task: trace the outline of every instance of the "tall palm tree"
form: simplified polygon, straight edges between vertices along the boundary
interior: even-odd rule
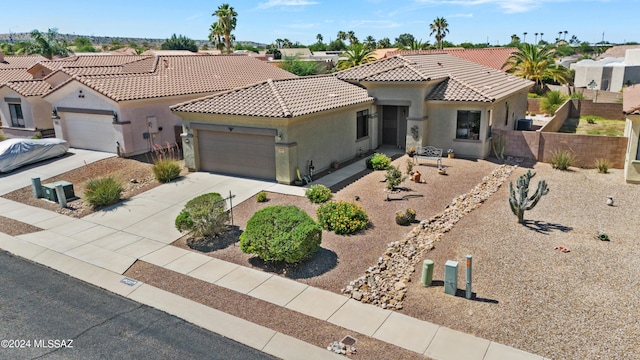
[[[342,40],[342,41],[347,40],[348,36],[346,32],[342,31],[338,31],[337,35],[337,39]]]
[[[323,41],[323,37],[322,34],[318,33],[316,36],[316,38],[319,44],[320,43]]]
[[[540,35],[540,42],[542,42],[543,41],[542,36],[545,34],[541,32]]]
[[[215,22],[211,25],[210,30],[209,39],[214,45],[216,49],[221,50],[223,49],[225,45],[224,42],[223,38],[224,34],[220,24],[220,22]]]
[[[59,39],[57,29],[53,28],[44,33],[37,30],[34,30],[30,33],[32,40],[26,43],[25,52],[29,54],[39,54],[51,60],[55,56],[69,56],[69,51],[66,42],[63,40]]]
[[[372,51],[360,43],[355,43],[348,47],[344,55],[346,55],[347,59],[339,61],[338,68],[342,70],[373,61],[376,61]]]
[[[349,40],[350,44],[351,45],[352,45],[359,42],[356,36],[354,31],[348,31],[347,34],[347,39]]]
[[[237,22],[237,12],[228,4],[221,4],[218,8],[213,15],[218,17],[218,21],[224,36],[226,52],[231,54],[231,43],[232,37],[231,32],[235,30]]]
[[[569,32],[565,30],[564,32],[563,30],[564,35],[563,40],[567,41],[566,40],[566,37],[568,33]]]
[[[514,44],[515,44],[520,42],[520,38],[515,34],[512,34],[511,37],[511,43]]]
[[[370,49],[374,49],[376,46],[376,41],[374,37],[370,35],[364,39],[363,44],[369,48]]]
[[[415,40],[409,45],[408,50],[424,50],[429,49],[430,45],[428,41],[424,42],[421,41],[423,40]]]
[[[282,47],[285,48],[292,48],[293,44],[289,39],[286,38],[282,40]]]
[[[523,42],[526,42],[526,36],[528,33],[527,32],[523,32]]]
[[[384,39],[380,39],[377,43],[377,48],[389,48],[391,47],[391,43],[389,38],[382,38]]]
[[[535,32],[537,33],[534,34],[535,36],[534,44],[537,44],[537,37],[539,33]]]
[[[555,49],[548,47],[541,48],[534,44],[523,43],[518,46],[518,51],[512,53],[502,67],[502,68],[516,76],[535,81],[535,89],[537,93],[543,88],[543,80],[550,79],[562,84],[566,83],[570,77],[569,73],[566,68],[560,66],[555,63],[554,58]]]
[[[449,32],[448,28],[448,24],[445,18],[437,17],[430,26],[431,31],[430,36],[434,34],[437,41],[437,48],[442,50],[442,39],[444,39]]]

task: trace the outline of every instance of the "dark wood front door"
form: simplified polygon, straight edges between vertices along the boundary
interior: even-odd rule
[[[397,137],[398,123],[398,106],[383,106],[382,113],[382,145],[389,145],[398,146],[397,142],[398,136]]]

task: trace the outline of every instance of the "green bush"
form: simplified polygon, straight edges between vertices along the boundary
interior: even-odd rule
[[[215,236],[219,234],[224,230],[229,219],[229,212],[225,210],[225,200],[217,193],[208,193],[199,196],[189,201],[177,217],[175,221],[176,228],[181,232],[190,231],[193,237]]]
[[[331,190],[323,184],[317,184],[319,185],[314,185],[307,189],[305,193],[306,197],[313,203],[323,203],[329,200],[332,196]]]
[[[417,214],[415,210],[411,208],[408,208],[406,211],[406,216],[410,223],[415,222]]]
[[[386,170],[389,166],[391,163],[391,158],[384,154],[380,153],[376,153],[371,157],[366,160],[366,162],[367,168],[375,170]]]
[[[404,226],[409,224],[409,220],[406,215],[406,213],[402,211],[397,211],[395,214],[395,222],[399,225],[400,225]]]
[[[317,216],[318,222],[322,228],[329,231],[333,231],[337,234],[351,234],[366,228],[369,221],[366,213],[359,205],[343,201],[333,201],[321,205],[317,210]]]
[[[550,91],[545,94],[540,103],[540,108],[551,115],[554,115],[557,110],[567,99],[567,97],[559,91]]]
[[[385,173],[386,185],[387,189],[393,190],[399,185],[406,180],[407,176],[403,176],[402,172],[398,168],[394,166],[389,166]]]
[[[264,191],[260,191],[256,196],[256,201],[260,203],[265,202],[268,200],[267,193]]]
[[[601,173],[605,174],[609,172],[608,171],[610,167],[609,161],[606,159],[597,159],[595,162],[595,166],[598,172]]]
[[[570,96],[571,99],[583,99],[585,98],[583,93],[581,92],[573,92]]]
[[[266,261],[284,261],[288,263],[297,263],[313,255],[320,248],[322,233],[322,229],[310,216],[295,206],[268,206],[258,211],[249,219],[245,230],[240,237],[240,248],[245,253],[254,254]]]
[[[152,168],[155,177],[158,181],[162,183],[166,183],[171,181],[179,177],[181,170],[180,164],[177,160],[169,159],[161,159],[156,161]]]
[[[539,98],[540,96],[536,93],[529,93],[527,94],[528,98]]]
[[[90,179],[85,186],[84,195],[87,201],[91,204],[93,208],[97,208],[111,205],[117,203],[120,199],[123,189],[121,184],[113,177],[109,176],[110,177],[96,178]]]
[[[41,135],[35,134],[37,135],[34,135],[30,138],[32,139],[39,140],[37,139],[42,139]]]
[[[575,160],[573,153],[566,150],[560,150],[552,152],[551,163],[553,168],[561,170],[567,170],[572,164]]]
[[[0,141],[3,141],[7,139],[4,134],[0,133]]]

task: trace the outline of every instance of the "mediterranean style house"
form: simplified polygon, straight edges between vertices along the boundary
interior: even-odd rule
[[[624,176],[626,182],[631,183],[640,183],[640,85],[634,85],[624,89],[623,94],[623,110],[626,116],[626,120],[624,136],[628,138],[627,152],[625,157]]]
[[[483,158],[489,155],[492,129],[514,129],[518,119],[524,118],[527,106],[527,93],[533,83],[498,70],[442,53],[390,57],[326,76],[268,81],[172,106],[172,111],[183,120],[183,144],[186,164],[190,169],[209,171],[274,180],[285,184],[296,180],[298,169],[307,169],[311,163],[316,170],[327,169],[334,161],[343,161],[383,145],[389,145],[404,148],[430,145],[445,149],[452,148],[459,155],[475,158]]]

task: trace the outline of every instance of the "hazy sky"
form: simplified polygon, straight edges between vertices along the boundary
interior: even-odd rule
[[[309,44],[316,42],[316,34],[322,34],[325,42],[336,38],[336,32],[353,30],[360,40],[371,34],[376,40],[387,36],[393,42],[401,33],[411,33],[418,39],[432,43],[436,40],[429,35],[429,24],[437,17],[445,17],[449,24],[449,33],[445,39],[454,43],[469,42],[475,43],[488,42],[493,45],[502,45],[509,42],[512,33],[521,37],[527,31],[526,40],[531,42],[536,38],[535,33],[543,33],[542,39],[553,42],[560,31],[568,31],[567,40],[574,34],[581,41],[597,42],[603,40],[615,43],[640,40],[640,26],[637,19],[640,13],[640,0],[341,0],[237,0],[228,2],[238,13],[235,35],[237,40],[271,43],[278,38]],[[0,33],[27,32],[36,29],[58,28],[60,33],[84,35],[161,38],[168,38],[174,33],[194,39],[207,39],[211,23],[216,20],[211,15],[222,2],[195,0],[170,1],[123,0],[92,1],[88,0],[31,0],[11,2],[11,6],[2,6],[0,13]]]

